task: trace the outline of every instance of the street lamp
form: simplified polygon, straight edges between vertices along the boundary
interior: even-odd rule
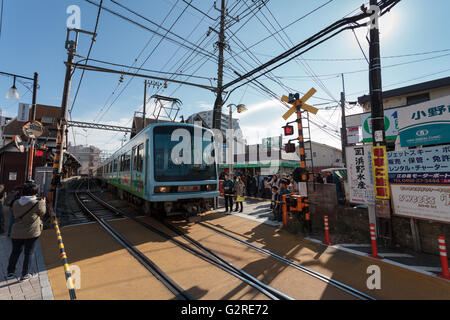
[[[247,109],[244,104],[240,104],[236,105],[234,104],[230,104],[227,106],[229,109],[229,129],[232,129],[232,107],[235,106],[238,113],[242,113],[246,111]],[[229,172],[230,180],[232,177],[232,169],[233,167],[234,155],[232,151],[232,157],[231,161],[229,165]],[[232,145],[231,142],[230,145]],[[231,138],[232,140],[232,137]]]
[[[20,96],[18,91],[15,85],[16,80],[16,76],[14,76],[13,85],[7,92],[6,95],[6,99],[11,99],[20,100]]]
[[[16,77],[24,79],[33,81],[32,103],[31,114],[31,120],[35,120],[36,110],[36,98],[38,86],[38,73],[35,72],[33,78],[23,76],[4,72],[0,72],[0,74],[13,77],[13,86],[7,91],[6,95],[6,99],[13,99],[20,100],[20,96],[18,91],[15,85]],[[34,148],[34,144],[32,144],[29,150],[29,154],[28,159],[29,159],[28,168],[28,180],[32,180],[32,176]]]

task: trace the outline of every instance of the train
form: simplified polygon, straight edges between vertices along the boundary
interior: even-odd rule
[[[111,156],[100,164],[96,170],[96,177],[112,191],[116,192],[121,199],[126,199],[143,208],[144,214],[162,213],[167,216],[176,215],[183,215],[187,217],[195,216],[212,208],[214,198],[219,196],[218,168],[214,145],[214,136],[211,130],[188,123],[165,122],[150,124],[138,133]]]

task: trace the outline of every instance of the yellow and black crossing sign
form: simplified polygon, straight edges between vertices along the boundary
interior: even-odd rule
[[[301,99],[298,99],[292,102],[289,101],[289,97],[284,95],[282,96],[281,101],[288,103],[292,103],[293,105],[283,116],[284,120],[286,120],[297,110],[297,106],[301,105],[300,106],[301,109],[305,110],[314,114],[317,114],[318,110],[318,109],[310,105],[306,104],[306,101],[310,98],[316,93],[316,89],[315,88],[311,88]]]

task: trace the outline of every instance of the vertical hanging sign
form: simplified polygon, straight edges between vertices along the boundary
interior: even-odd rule
[[[389,187],[389,183],[387,161],[387,154],[385,146],[373,146],[371,152],[372,150],[372,166],[374,178],[374,182],[375,196],[378,199],[390,199]]]
[[[22,122],[27,122],[29,117],[29,109],[30,105],[22,103],[19,103],[17,119],[17,121]]]

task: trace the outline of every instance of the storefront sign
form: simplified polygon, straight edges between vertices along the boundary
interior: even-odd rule
[[[389,199],[389,183],[387,162],[386,147],[384,146],[376,146],[371,148],[372,156],[372,167],[374,178],[375,197],[378,199]]]
[[[347,128],[347,143],[350,144],[355,144],[360,142],[360,140],[359,127],[351,127]]]
[[[29,113],[29,109],[30,105],[21,103],[19,103],[17,119],[17,121],[22,122],[26,122],[28,121]]]
[[[263,138],[262,140],[262,144],[263,148],[265,148],[269,149],[273,147],[280,148],[281,146],[281,136],[277,136],[275,137]]]
[[[354,203],[371,204],[375,204],[375,199],[373,181],[373,177],[371,171],[371,156],[370,158],[371,148],[371,145],[348,147],[347,146],[346,153],[348,169],[348,180],[350,192],[350,202]]]
[[[395,140],[398,134],[398,111],[397,107],[392,109],[384,109],[384,120],[385,132],[386,140]],[[363,138],[363,142],[372,142],[372,118],[370,113],[361,114],[361,118]]]
[[[444,146],[437,146],[397,151],[388,152],[389,179],[390,183],[401,184],[450,184],[450,145]]]
[[[402,108],[399,111],[399,130],[401,146],[405,147],[434,144],[450,143],[450,96],[445,97],[433,100]]]
[[[407,185],[391,185],[392,195],[394,214],[397,215],[444,222],[450,223],[450,186],[431,186],[425,185],[421,186]]]

